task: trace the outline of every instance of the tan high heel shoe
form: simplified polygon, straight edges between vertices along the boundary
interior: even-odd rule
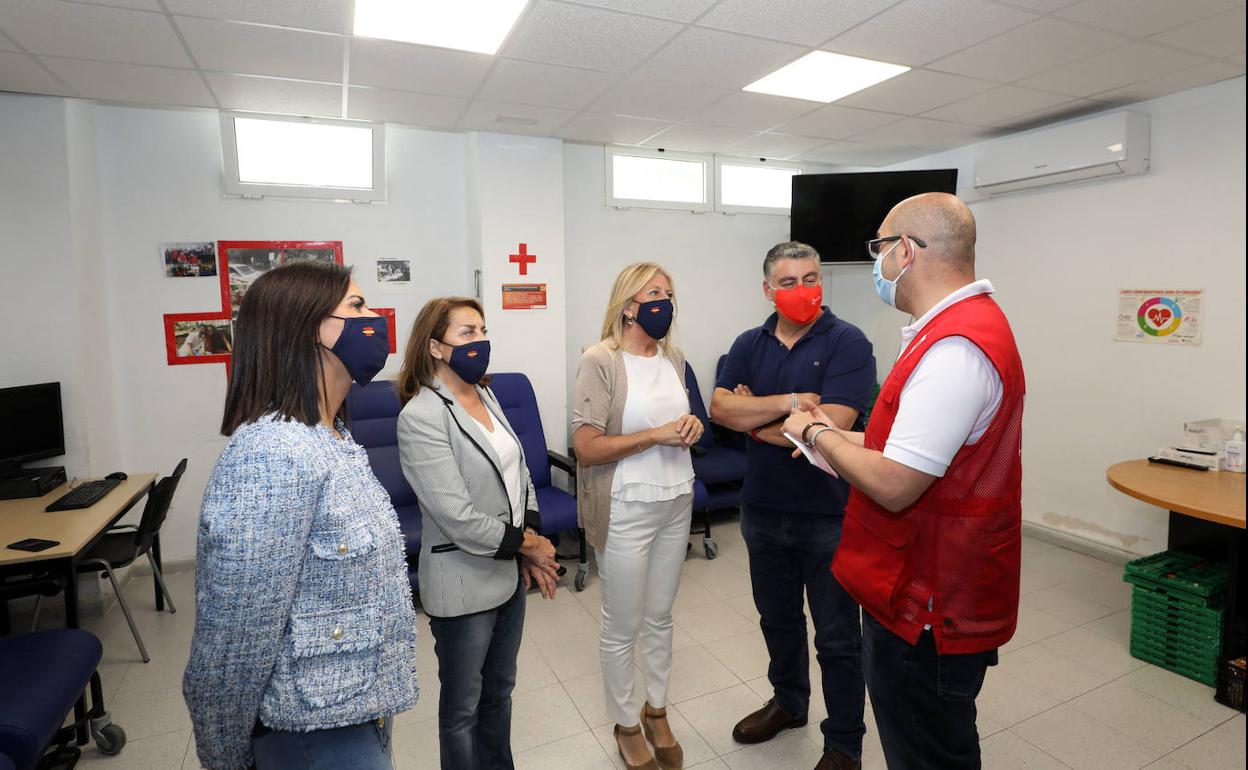
[[[642,708],[640,721],[646,737],[654,749],[654,754],[658,764],[662,770],[683,770],[683,750],[678,741],[669,747],[661,747],[655,743],[654,735],[648,720],[667,720],[666,709],[655,709],[646,702]]]
[[[620,737],[625,736],[630,737],[638,735],[641,731],[641,726],[636,726],[629,728],[616,724],[613,731],[617,744],[617,750],[627,769],[628,770],[662,770],[653,757],[649,758],[643,764],[630,764],[620,743]]]

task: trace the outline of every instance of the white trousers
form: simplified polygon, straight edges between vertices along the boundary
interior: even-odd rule
[[[641,706],[634,694],[634,647],[639,645],[647,700],[655,708],[665,707],[672,662],[672,608],[677,592],[689,538],[692,504],[692,493],[670,501],[650,502],[611,502],[611,515],[605,551],[597,551],[597,564],[602,586],[602,625],[600,653],[608,716],[616,723],[625,726],[637,725]]]

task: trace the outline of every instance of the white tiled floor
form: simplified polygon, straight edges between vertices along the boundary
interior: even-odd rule
[[[1032,539],[1024,540],[1023,601],[1018,635],[1003,652],[999,666],[990,670],[978,705],[986,768],[1243,768],[1245,764],[1245,716],[1215,703],[1210,688],[1131,658],[1127,651],[1130,593],[1120,579],[1121,567]],[[713,528],[721,558],[705,561],[698,537],[686,565],[675,613],[677,627],[669,714],[690,768],[812,768],[822,752],[818,721],[825,712],[822,702],[811,702],[810,725],[762,745],[743,747],[731,741],[731,726],[771,694],[765,675],[767,659],[750,593],[746,553],[735,519],[723,519]],[[562,589],[553,602],[530,596],[514,706],[513,744],[518,768],[608,768],[619,767],[603,702],[597,652],[600,591],[595,577],[582,594]],[[188,718],[179,687],[193,626],[192,575],[169,575],[171,589],[182,610],[175,615],[154,612],[149,579],[134,579],[126,589],[153,660],[143,665],[119,610],[86,622],[105,642],[105,661],[101,669],[111,716],[128,731],[130,742],[119,756],[108,758],[87,749],[81,767],[146,768],[198,768]],[[437,767],[436,704],[439,690],[431,638],[422,615],[418,660],[423,692],[418,707],[396,719],[395,758],[399,770]],[[864,767],[885,767],[868,708]]]

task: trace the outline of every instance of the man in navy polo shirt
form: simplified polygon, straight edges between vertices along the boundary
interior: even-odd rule
[[[828,718],[821,723],[825,752],[816,770],[859,768],[864,727],[864,682],[860,658],[861,636],[858,605],[833,577],[830,567],[839,539],[849,485],[792,455],[794,446],[783,434],[783,420],[792,412],[816,404],[843,430],[862,430],[862,414],[871,402],[877,373],[871,344],[860,330],[823,307],[819,255],[810,245],[787,241],[770,249],[764,261],[764,294],[778,309],[763,325],[741,334],[731,348],[712,397],[711,416],[716,423],[749,434],[746,475],[741,496],[741,526],[748,549],[753,594],[770,659],[768,675],[775,696],[735,726],[732,737],[743,744],[767,741],[785,729],[806,724],[811,690],[803,590],[809,602]]]

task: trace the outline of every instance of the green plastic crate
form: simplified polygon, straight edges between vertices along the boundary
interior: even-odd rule
[[[1216,686],[1217,657],[1197,657],[1185,654],[1171,647],[1154,645],[1137,639],[1133,635],[1129,651],[1133,657],[1149,662],[1210,686]]]
[[[1220,637],[1223,627],[1224,609],[1220,607],[1211,608],[1190,606],[1166,600],[1156,593],[1145,588],[1137,587],[1133,592],[1131,609],[1133,620],[1137,617],[1162,627],[1186,630],[1199,635]]]
[[[1177,551],[1167,551],[1132,561],[1125,566],[1124,579],[1138,587],[1145,587],[1166,593],[1174,601],[1200,606],[1211,607],[1221,605],[1229,577],[1229,568],[1223,563],[1209,561],[1200,557]]]

